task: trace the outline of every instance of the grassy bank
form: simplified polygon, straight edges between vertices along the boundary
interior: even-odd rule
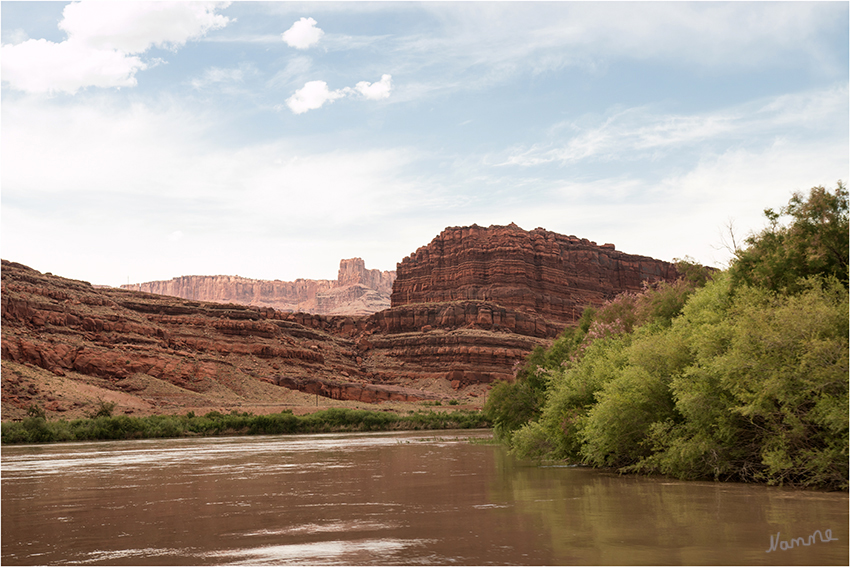
[[[2,423],[2,444],[39,443],[70,441],[166,438],[200,436],[286,434],[363,431],[463,429],[490,427],[490,423],[481,413],[464,411],[446,412],[420,411],[404,415],[389,412],[333,408],[298,417],[290,411],[267,415],[234,412],[227,414],[211,412],[199,417],[194,414],[140,417],[120,416],[100,416],[88,419],[64,420],[48,420],[40,416],[31,416],[21,422]]]

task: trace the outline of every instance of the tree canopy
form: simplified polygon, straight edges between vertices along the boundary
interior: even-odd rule
[[[777,213],[767,208],[768,228],[748,238],[727,272],[710,272],[683,264],[681,280],[618,296],[599,308],[585,310],[579,325],[567,329],[549,350],[534,352],[513,382],[497,385],[485,407],[516,455],[534,459],[561,459],[630,472],[655,472],[691,479],[739,480],[843,489],[848,488],[848,394],[850,310],[848,299],[848,193],[841,182],[833,192],[815,186],[807,197],[798,193]]]
[[[770,224],[761,232],[746,239],[747,247],[737,251],[735,260],[730,269],[734,285],[744,284],[763,287],[776,291],[782,290],[793,291],[799,288],[801,279],[814,275],[833,276],[848,287],[848,229],[848,192],[843,183],[839,182],[835,190],[831,192],[820,186],[811,189],[807,198],[801,193],[794,193],[788,204],[776,212],[772,208],[765,209],[764,213]],[[786,216],[792,220],[788,225],[780,225],[780,219]]]

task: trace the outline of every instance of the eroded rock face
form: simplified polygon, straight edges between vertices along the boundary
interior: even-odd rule
[[[483,394],[494,379],[512,379],[516,367],[535,346],[546,346],[588,305],[599,304],[623,291],[639,291],[643,283],[677,277],[673,264],[616,251],[612,245],[598,246],[591,242],[538,229],[529,232],[514,226],[449,228],[398,265],[398,274],[366,269],[362,259],[342,260],[337,282],[268,282],[225,276],[176,278],[172,281],[143,284],[148,291],[100,287],[39,272],[14,262],[2,261],[2,322],[3,410],[22,412],[34,398],[51,411],[67,411],[63,401],[49,397],[46,384],[55,376],[83,382],[93,380],[151,404],[167,404],[171,412],[194,407],[274,401],[284,389],[361,402],[433,400]]]
[[[61,377],[121,392],[171,413],[196,407],[275,403],[281,387],[337,399],[363,402],[437,400],[461,396],[497,378],[510,378],[512,366],[545,338],[515,334],[510,327],[519,328],[501,307],[476,301],[458,305],[406,306],[367,316],[331,316],[228,303],[211,303],[115,288],[97,288],[90,284],[37,272],[24,265],[2,261],[2,325],[3,411],[23,416],[26,407],[36,402],[56,414],[72,409],[63,400],[52,398],[47,384],[51,377]],[[428,390],[432,384],[442,384],[443,391]]]
[[[415,304],[464,300],[486,300],[512,310],[533,313],[562,326],[577,320],[586,305],[600,305],[623,291],[639,291],[644,282],[675,279],[679,276],[673,264],[643,256],[627,254],[616,250],[613,244],[598,245],[585,239],[555,233],[539,228],[528,232],[513,224],[506,226],[481,227],[477,226],[447,228],[430,243],[404,259],[397,267],[397,276],[391,298],[392,307]]]
[[[533,312],[527,311],[515,311],[489,301],[468,300],[439,303],[428,303],[401,305],[371,315],[366,321],[366,329],[383,334],[391,334],[426,331],[437,329],[451,330],[458,329],[477,329],[542,338],[554,338],[564,330],[563,325],[554,324]]]
[[[450,396],[435,394],[428,395],[420,390],[396,386],[356,383],[307,377],[280,376],[276,378],[275,384],[291,389],[339,400],[359,401],[369,403],[378,403],[386,401],[392,401],[415,402],[430,399],[447,400]]]
[[[319,280],[299,279],[293,282],[251,279],[238,276],[183,276],[164,281],[157,281],[120,286],[124,289],[177,297],[192,300],[270,307],[282,311],[303,311],[312,313],[332,315],[368,315],[389,307],[395,272],[367,269],[363,260],[359,258],[341,260],[337,280]]]
[[[336,283],[337,287],[344,287],[354,285],[362,285],[370,289],[383,293],[391,293],[395,276],[395,272],[372,269],[366,269],[364,261],[360,258],[354,258],[341,260]]]

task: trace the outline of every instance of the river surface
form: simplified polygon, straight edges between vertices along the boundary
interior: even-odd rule
[[[341,565],[806,564],[848,564],[848,494],[727,483],[684,482],[661,478],[622,476],[590,469],[559,466],[542,467],[516,461],[497,445],[480,443],[490,435],[485,431],[420,432],[207,438],[14,446],[2,448],[2,565],[218,565],[222,564]]]

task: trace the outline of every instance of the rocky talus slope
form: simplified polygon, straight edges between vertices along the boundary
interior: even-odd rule
[[[253,279],[236,276],[181,276],[170,280],[122,285],[124,289],[177,297],[190,300],[240,304],[274,308],[283,311],[300,311],[328,315],[368,315],[389,307],[395,272],[367,269],[362,258],[341,259],[337,280],[319,280],[301,279],[291,282]]]

